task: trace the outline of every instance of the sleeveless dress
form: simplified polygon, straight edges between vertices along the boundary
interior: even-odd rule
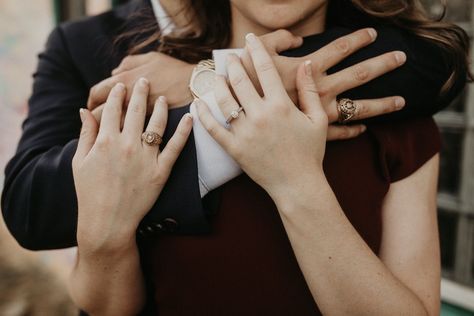
[[[162,236],[146,243],[143,254],[145,277],[153,282],[149,295],[154,299],[156,314],[163,316],[190,315],[299,315],[320,315],[318,308],[303,278],[275,205],[265,191],[244,174],[223,186],[217,213],[212,217],[213,233],[203,236]],[[325,174],[347,217],[375,254],[379,251],[382,230],[381,213],[382,203],[391,183],[407,177],[440,151],[440,134],[432,118],[419,118],[407,121],[377,125],[370,125],[364,134],[355,139],[328,143],[324,163]]]

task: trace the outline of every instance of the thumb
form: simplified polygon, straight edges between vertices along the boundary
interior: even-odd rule
[[[82,123],[82,127],[77,147],[76,154],[75,154],[78,158],[82,159],[88,154],[95,142],[98,132],[98,124],[96,120],[90,111],[86,109],[80,108],[80,114]]]
[[[310,60],[305,60],[299,67],[297,71],[296,85],[298,92],[299,105],[301,110],[309,117],[313,119],[321,115],[325,115],[327,116],[322,106],[316,87],[312,74],[312,64]]]
[[[270,54],[275,53],[279,53],[287,50],[296,48],[302,45],[303,42],[302,37],[296,36],[290,32],[286,30],[281,29],[276,31],[266,34],[260,37],[260,38]]]

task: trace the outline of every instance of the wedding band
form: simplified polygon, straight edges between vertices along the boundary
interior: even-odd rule
[[[237,110],[233,110],[230,114],[231,115],[227,118],[226,123],[226,124],[230,124],[231,121],[239,117],[240,112],[244,111],[243,110],[243,107],[239,107]]]
[[[160,145],[162,142],[162,136],[161,136],[157,133],[150,131],[145,131],[142,135],[141,137],[142,141],[146,144],[150,146]]]
[[[354,117],[357,115],[358,108],[356,103],[352,100],[347,98],[343,98],[339,100],[338,100],[337,104],[338,118],[338,122],[342,124],[344,124],[348,122]]]

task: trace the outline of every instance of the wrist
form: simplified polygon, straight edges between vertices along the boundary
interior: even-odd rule
[[[274,187],[269,193],[276,205],[280,213],[288,214],[293,213],[297,210],[303,210],[309,205],[314,205],[314,201],[327,193],[327,189],[331,190],[322,168],[317,167],[312,170],[304,170],[306,171]]]
[[[189,88],[189,82],[193,71],[196,64],[186,64],[181,70],[178,75],[178,80],[175,85],[170,86],[175,91],[169,94],[176,97],[168,97],[169,108],[175,108],[183,106],[192,102],[194,98],[193,97]]]
[[[101,220],[94,223],[89,222],[78,219],[77,236],[77,244],[81,251],[89,253],[120,253],[136,246],[136,225],[122,224],[112,223],[112,220],[108,221],[104,224],[101,224]]]

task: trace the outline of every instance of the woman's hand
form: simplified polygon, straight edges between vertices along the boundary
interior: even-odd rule
[[[162,190],[173,166],[187,139],[192,127],[192,119],[189,114],[185,115],[179,124],[176,132],[161,153],[158,145],[149,145],[141,140],[145,119],[149,86],[148,81],[142,77],[134,86],[122,130],[120,124],[126,93],[125,85],[119,83],[114,86],[109,95],[103,111],[100,128],[89,110],[81,110],[83,125],[76,153],[73,159],[73,172],[78,201],[78,245],[84,249],[101,249],[101,247],[119,247],[130,240],[134,241],[136,228],[141,220],[150,209]],[[167,120],[167,106],[165,98],[161,97],[156,102],[146,130],[163,136]]]
[[[239,102],[233,96],[222,76],[217,81],[215,92],[217,101],[226,117],[239,108],[239,103],[244,109],[237,118],[231,121],[231,127],[229,131],[217,122],[202,101],[198,101],[198,112],[202,123],[211,135],[241,166],[244,171],[256,182],[262,186],[273,198],[292,187],[298,190],[288,183],[300,183],[322,172],[322,162],[324,157],[328,119],[326,113],[322,107],[312,76],[311,62],[307,61],[298,68],[296,79],[301,111],[297,108],[288,95],[270,56],[259,39],[253,34],[248,34],[246,38],[250,55],[263,91],[263,98],[255,89],[240,61],[235,55],[228,57],[228,71],[230,84]]]
[[[325,72],[356,51],[370,44],[376,40],[377,34],[373,28],[359,30],[339,38],[311,54],[300,58],[280,56],[280,52],[300,46],[303,38],[295,36],[286,30],[280,30],[261,36],[260,38],[278,70],[284,86],[293,102],[297,103],[298,97],[296,82],[296,70],[304,60],[312,60],[313,75],[321,101],[329,119],[328,140],[338,140],[356,137],[366,129],[363,125],[343,126],[331,124],[338,121],[337,102],[338,95],[346,91],[364,84],[403,65],[406,60],[406,55],[400,51],[391,52],[367,60],[328,76]],[[401,96],[393,96],[384,98],[365,100],[355,100],[358,110],[352,121],[377,116],[402,109],[406,102]],[[255,70],[247,49],[241,57],[243,65],[255,86],[261,91]]]
[[[170,107],[182,106],[190,103],[193,99],[188,87],[190,78],[195,65],[189,64],[180,60],[158,52],[150,52],[145,54],[131,55],[124,58],[119,66],[112,71],[112,76],[100,82],[91,88],[87,106],[91,111],[105,102],[110,91],[119,82],[124,83],[130,93],[136,81],[140,78],[147,78],[150,82],[150,91],[148,101],[148,113],[152,113],[154,101],[161,95],[166,96]],[[127,100],[131,97],[128,94]]]

